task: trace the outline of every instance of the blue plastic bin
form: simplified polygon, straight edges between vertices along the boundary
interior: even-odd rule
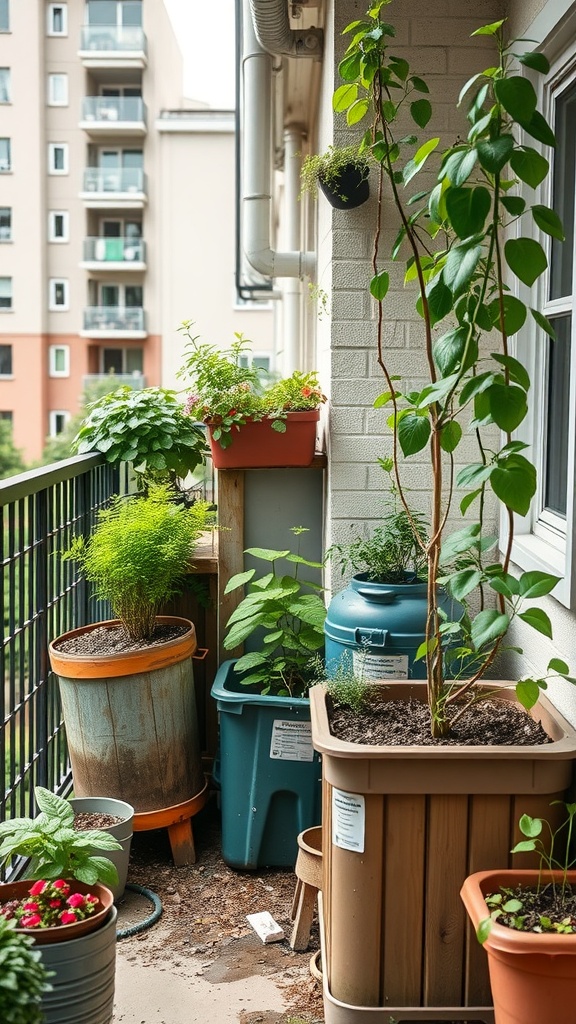
[[[319,824],[321,820],[321,768],[319,756],[312,748],[309,700],[305,698],[292,698],[253,694],[243,687],[234,671],[235,660],[223,662],[218,671],[211,692],[217,703],[220,725],[220,771],[223,858],[231,868],[254,869],[261,867],[294,867],[298,850],[297,837],[301,831]]]

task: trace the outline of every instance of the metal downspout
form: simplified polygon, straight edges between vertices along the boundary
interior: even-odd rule
[[[272,57],[257,40],[251,13],[251,0],[243,0],[243,36],[242,75],[243,83],[242,166],[243,246],[246,257],[253,268],[268,277],[299,277],[315,275],[316,253],[302,251],[276,252],[271,247],[271,103]]]

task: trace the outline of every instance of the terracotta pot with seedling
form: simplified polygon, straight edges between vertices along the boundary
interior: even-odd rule
[[[529,209],[517,186],[539,184],[548,172],[548,160],[529,145],[532,138],[550,148],[555,138],[537,107],[535,88],[514,67],[515,58],[538,74],[547,71],[547,59],[506,38],[503,20],[476,30],[493,41],[496,53],[490,67],[473,77],[460,92],[468,123],[463,139],[444,148],[436,137],[421,142],[404,131],[407,116],[421,129],[433,123],[428,84],[394,53],[394,29],[383,17],[389,0],[380,0],[344,30],[350,44],[339,67],[343,83],[333,95],[334,109],[360,130],[359,148],[374,163],[378,186],[370,294],[376,305],[376,356],[386,387],[374,404],[385,414],[391,438],[394,486],[426,562],[427,604],[425,636],[416,655],[426,665],[426,682],[372,687],[367,709],[335,724],[333,703],[320,686],[310,691],[314,744],[323,756],[323,895],[325,1016],[333,1024],[364,1008],[370,1020],[413,1019],[424,1006],[431,1019],[478,1020],[490,1013],[490,992],[484,963],[467,938],[458,889],[471,867],[506,860],[519,799],[537,816],[568,788],[576,745],[575,732],[543,695],[548,678],[527,678],[507,685],[489,679],[511,623],[517,618],[550,637],[551,623],[537,599],[552,592],[559,578],[545,571],[510,572],[514,517],[527,515],[536,490],[536,471],[525,445],[513,435],[526,416],[530,379],[509,343],[528,315],[550,336],[554,328],[538,311],[529,311],[509,287],[517,281],[531,286],[547,267],[546,255],[532,227],[559,240],[564,236],[556,212],[538,204]],[[406,262],[405,281],[414,288],[422,349],[411,353],[425,382],[416,389],[403,386],[383,341],[390,273],[383,265],[380,228],[384,205],[396,211],[398,236],[389,259]],[[428,463],[431,492],[430,526],[424,538],[410,510],[403,474],[413,460]],[[507,528],[501,557],[486,522],[489,503],[500,506]],[[439,599],[438,583],[465,609],[454,617],[446,614]],[[565,660],[552,658],[547,673],[572,680]],[[466,523],[454,530],[453,517],[462,513]],[[419,193],[416,179],[425,168],[426,182]]]

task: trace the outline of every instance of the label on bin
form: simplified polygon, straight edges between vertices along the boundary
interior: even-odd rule
[[[353,671],[366,680],[397,679],[408,679],[408,655],[386,655],[372,654],[362,650],[353,652]]]
[[[302,761],[311,762],[314,758],[314,749],[312,744],[311,723],[306,721],[274,720],[272,730],[270,750],[270,758],[292,761]]]
[[[333,787],[332,792],[332,844],[342,849],[363,853],[365,844],[365,798],[361,795],[345,792]]]

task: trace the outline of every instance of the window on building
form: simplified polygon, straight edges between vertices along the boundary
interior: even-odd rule
[[[61,311],[68,310],[69,306],[68,291],[69,293],[69,283],[67,279],[60,279],[52,278],[49,282],[49,310],[54,311]]]
[[[8,344],[0,344],[0,377],[13,376],[12,353],[12,345]]]
[[[68,31],[67,16],[67,4],[59,4],[49,3],[47,10],[47,34],[51,36],[66,36]]]
[[[52,345],[49,349],[49,375],[52,377],[68,377],[70,374],[70,348],[66,345]]]
[[[13,422],[13,412],[8,410],[0,410],[0,421],[8,422],[11,426]]]
[[[0,242],[7,242],[12,240],[12,207],[0,207]]]
[[[243,367],[253,366],[266,371],[269,372],[271,368],[271,359],[270,355],[253,353],[247,354],[248,353],[240,356],[239,365]]]
[[[48,148],[48,173],[53,175],[60,174],[68,174],[68,145],[64,143],[49,143]]]
[[[0,32],[10,32],[9,4],[9,0],[0,0]]]
[[[0,103],[11,103],[11,70],[7,67],[0,67]]]
[[[49,211],[48,226],[48,242],[68,242],[69,238],[69,215],[67,211]]]
[[[142,374],[143,370],[143,350],[140,348],[131,348],[105,348],[101,349],[100,360],[100,372],[106,374],[110,373],[125,374]]]
[[[575,525],[576,405],[576,319],[574,312],[576,289],[573,281],[576,207],[576,52],[571,74],[566,74],[565,57],[562,74],[551,73],[543,101],[558,144],[551,161],[553,169],[541,189],[541,201],[555,210],[563,222],[566,239],[564,244],[544,236],[539,240],[548,249],[549,271],[527,298],[529,305],[542,311],[554,328],[556,340],[552,341],[543,330],[535,325],[519,339],[519,354],[531,369],[534,394],[530,411],[531,418],[521,436],[532,445],[531,454],[538,471],[538,488],[529,517],[518,520],[513,552],[513,560],[524,569],[546,569],[563,578],[554,590],[554,597],[569,606],[574,602],[571,593],[571,564],[572,538]]]
[[[142,0],[88,0],[87,7],[87,20],[89,25],[116,26],[126,27],[131,26],[140,27],[142,23]]]
[[[0,137],[0,172],[8,172],[12,170],[11,159],[11,142],[10,138],[4,137]]]
[[[11,310],[13,305],[12,288],[12,277],[0,277],[0,310]]]
[[[53,437],[57,436],[63,432],[70,418],[70,414],[68,411],[60,410],[53,410],[49,412],[49,436]]]
[[[48,74],[48,94],[47,101],[50,106],[68,106],[68,75],[64,73]]]

